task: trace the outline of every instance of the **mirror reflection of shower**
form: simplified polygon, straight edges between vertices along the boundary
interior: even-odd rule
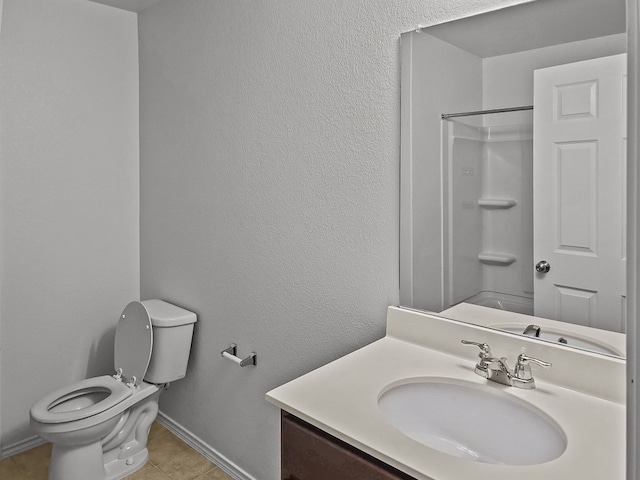
[[[443,114],[442,128],[443,202],[445,206],[443,247],[444,251],[444,292],[445,308],[464,302],[526,314],[533,315],[533,278],[533,122],[532,107],[518,107],[484,112],[470,112],[459,114]]]

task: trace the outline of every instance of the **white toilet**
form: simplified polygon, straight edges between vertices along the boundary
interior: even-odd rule
[[[158,398],[163,388],[169,383],[185,376],[196,314],[160,300],[128,303],[121,316],[116,329],[114,352],[115,374],[86,379],[52,392],[33,405],[30,411],[30,427],[39,435],[53,444],[48,480],[112,480],[121,479],[142,467],[148,459],[147,441],[149,429],[158,412]]]

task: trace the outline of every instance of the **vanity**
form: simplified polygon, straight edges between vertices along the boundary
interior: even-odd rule
[[[534,339],[399,307],[388,307],[386,337],[266,393],[267,400],[282,410],[282,478],[302,480],[327,479],[388,479],[459,480],[471,478],[564,480],[571,478],[623,480],[625,476],[625,360]],[[520,358],[527,382],[514,377],[516,359]]]
[[[319,479],[348,480],[356,478],[372,480],[408,480],[414,478],[353,447],[337,438],[289,413],[282,411],[281,428],[281,472],[281,478],[290,480],[299,479]]]

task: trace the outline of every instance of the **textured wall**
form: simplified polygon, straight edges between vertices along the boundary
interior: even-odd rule
[[[82,0],[4,0],[0,49],[2,65],[0,105],[0,213],[2,220],[0,235],[0,307],[2,363],[2,443],[5,448],[34,434],[28,428],[28,408],[45,393],[90,375],[109,373],[112,360],[113,328],[125,303],[139,297],[139,213],[137,33],[136,15]]]
[[[279,411],[264,400],[264,392],[384,335],[385,307],[398,302],[399,142],[399,34],[422,23],[431,23],[509,3],[501,0],[319,1],[186,0],[162,3],[139,15],[141,103],[141,285],[143,298],[159,297],[193,310],[199,315],[187,378],[175,383],[161,398],[161,410],[259,480],[279,478]],[[258,367],[241,369],[220,357],[220,351],[232,342],[238,343],[240,355],[256,350]]]

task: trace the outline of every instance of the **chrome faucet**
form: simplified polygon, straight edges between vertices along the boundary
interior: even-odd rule
[[[531,336],[536,338],[540,337],[541,330],[540,326],[532,324],[531,324],[527,326],[523,332],[523,335]]]
[[[541,333],[541,327],[537,325],[533,324],[531,324],[527,326],[523,332],[523,336],[524,335],[532,337],[539,338]],[[559,337],[557,341],[559,343],[564,344],[568,344],[568,340],[563,337]]]
[[[513,370],[509,368],[506,357],[499,358],[492,356],[490,348],[488,344],[462,340],[461,342],[466,345],[473,345],[480,348],[479,358],[474,370],[476,374],[488,379],[502,384],[519,388],[530,389],[535,389],[535,381],[532,375],[531,370],[530,363],[534,363],[543,367],[551,367],[551,363],[546,362],[522,353],[518,356],[516,365]]]

